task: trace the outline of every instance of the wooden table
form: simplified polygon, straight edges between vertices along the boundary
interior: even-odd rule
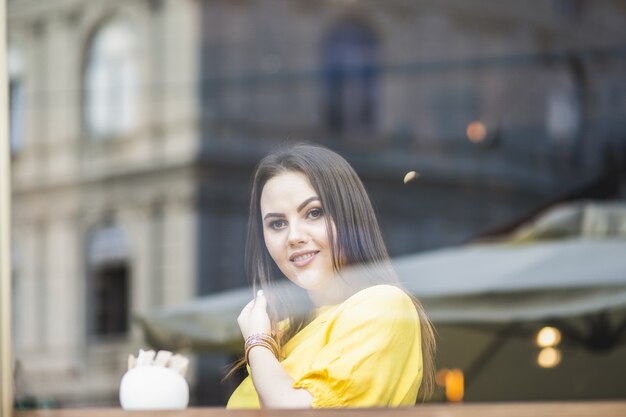
[[[191,408],[181,411],[151,411],[131,412],[116,408],[84,409],[56,409],[46,410],[16,411],[13,417],[146,417],[150,416],[159,417],[267,417],[271,416],[286,417],[309,417],[321,415],[325,417],[407,417],[411,416],[428,417],[583,417],[626,417],[626,399],[625,401],[579,402],[506,403],[439,404],[435,405],[423,405],[412,408],[378,409],[336,409],[314,410],[246,410],[228,411],[222,408]]]

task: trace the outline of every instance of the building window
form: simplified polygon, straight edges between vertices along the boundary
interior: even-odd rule
[[[579,134],[582,126],[582,94],[575,76],[573,76],[571,72],[563,70],[558,72],[552,77],[551,84],[547,93],[546,102],[546,129],[550,138],[556,143],[565,143],[574,141]]]
[[[10,112],[10,145],[11,153],[16,153],[20,151],[23,145],[24,90],[23,61],[20,53],[11,47],[8,47],[9,90]]]
[[[88,134],[94,138],[100,139],[126,135],[135,128],[137,119],[138,83],[136,38],[132,29],[127,22],[120,20],[114,20],[107,23],[98,29],[93,37],[89,46],[85,71],[85,102],[86,108],[85,121]]]
[[[130,272],[129,259],[129,245],[124,231],[115,225],[108,225],[97,230],[91,235],[88,248],[88,305],[89,317],[88,330],[91,335],[124,335],[129,329]]]
[[[335,132],[368,131],[375,127],[377,115],[377,95],[378,71],[377,42],[369,30],[362,26],[354,23],[346,23],[331,32],[324,45],[323,54],[324,80],[325,87],[324,110],[326,123],[329,129]]]
[[[572,56],[554,68],[550,78],[550,85],[546,92],[545,127],[549,141],[552,162],[555,169],[564,170],[572,170],[589,161],[590,154],[583,152],[582,136],[584,124],[584,104],[586,80],[585,70],[581,61],[578,57]]]

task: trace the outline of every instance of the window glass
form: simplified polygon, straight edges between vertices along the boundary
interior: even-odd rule
[[[137,59],[136,40],[133,30],[127,22],[120,20],[116,20],[105,24],[97,31],[92,40],[88,50],[85,79],[86,124],[89,135],[98,139],[128,134],[136,125],[138,91]]]
[[[369,130],[375,126],[377,107],[377,44],[374,37],[366,27],[353,23],[345,23],[332,31],[329,35],[324,46],[324,55],[323,59],[326,97],[325,106],[327,126],[335,132]]]
[[[129,257],[129,248],[127,239],[123,230],[117,226],[109,225],[94,232],[91,239],[88,251],[88,300],[91,311],[88,328],[92,335],[120,335],[126,333],[129,327],[129,290],[130,280]]]
[[[579,131],[581,124],[581,103],[579,86],[577,86],[575,80],[568,73],[564,72],[554,76],[552,84],[547,94],[546,113],[546,128],[551,139],[556,142],[562,142],[575,139]]]
[[[9,85],[9,92],[10,112],[9,116],[10,126],[10,146],[13,153],[17,152],[23,147],[24,87],[24,76],[23,59],[19,51],[9,46],[8,51]]]

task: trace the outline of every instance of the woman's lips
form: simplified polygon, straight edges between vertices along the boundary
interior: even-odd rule
[[[291,256],[290,261],[295,264],[294,265],[298,267],[302,267],[307,265],[312,262],[314,258],[319,252],[320,251],[309,251],[311,252],[299,253]]]

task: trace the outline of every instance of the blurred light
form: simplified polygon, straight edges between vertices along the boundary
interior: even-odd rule
[[[552,368],[558,365],[561,361],[561,354],[559,350],[555,348],[551,347],[547,347],[540,350],[537,359],[537,363],[543,368]]]
[[[548,347],[553,347],[559,344],[561,340],[561,333],[558,329],[554,327],[548,326],[544,327],[537,333],[536,342],[538,346],[543,348]]]
[[[463,400],[464,394],[464,377],[463,372],[459,369],[453,369],[445,374],[445,385],[446,397],[448,401],[453,402],[459,402]]]
[[[415,171],[409,171],[404,177],[404,184],[406,184],[411,181],[412,181],[418,177],[420,175]]]
[[[441,387],[445,387],[445,381],[446,375],[451,371],[447,368],[443,368],[439,370],[438,370],[435,376],[435,382],[437,386]]]
[[[487,131],[486,127],[484,123],[480,121],[474,121],[469,123],[467,127],[466,132],[468,139],[473,143],[480,143],[484,141],[487,135]]]

